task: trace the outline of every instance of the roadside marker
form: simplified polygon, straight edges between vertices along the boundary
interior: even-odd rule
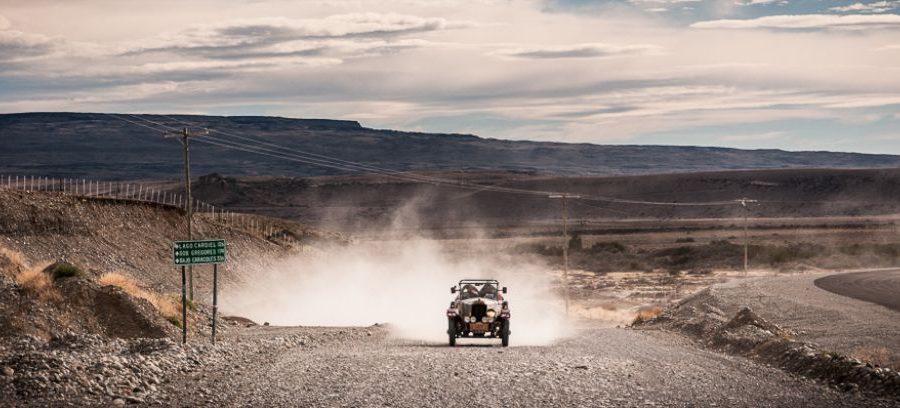
[[[190,265],[198,265],[213,264],[213,300],[212,323],[212,344],[216,343],[217,314],[218,304],[218,264],[226,262],[226,241],[221,239],[214,240],[176,241],[173,246],[173,260],[176,265],[181,265],[182,283],[182,343],[187,344],[187,315],[186,311],[187,293],[187,276],[186,267]]]

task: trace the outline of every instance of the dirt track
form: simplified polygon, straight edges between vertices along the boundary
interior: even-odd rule
[[[881,364],[896,368],[900,359],[900,328],[897,324],[898,312],[877,304],[829,292],[819,287],[814,283],[817,279],[833,276],[839,277],[843,274],[823,274],[819,273],[755,278],[730,282],[712,287],[717,296],[725,303],[722,307],[726,315],[733,315],[742,306],[748,306],[765,319],[786,329],[798,339],[820,345],[823,349],[863,359],[877,358]]]
[[[580,329],[576,336],[551,347],[500,347],[488,342],[450,348],[442,344],[391,339],[382,328],[358,328],[344,329],[255,327],[242,334],[245,339],[305,332],[313,341],[309,344],[275,353],[264,350],[248,361],[235,361],[209,368],[171,383],[162,405],[189,406],[205,405],[226,406],[461,406],[667,406],[891,406],[891,401],[875,401],[856,394],[841,393],[821,385],[748,360],[703,350],[677,335],[665,332],[591,328]]]
[[[830,292],[857,299],[878,304],[900,312],[900,269],[850,273],[831,275],[815,280],[815,285]]]

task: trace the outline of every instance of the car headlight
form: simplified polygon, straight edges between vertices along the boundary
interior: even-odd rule
[[[492,318],[487,316],[486,316],[482,318],[482,322],[489,323],[487,322],[491,322]]]
[[[495,317],[496,316],[496,312],[492,309],[487,311],[486,316],[487,318],[491,318],[491,319]]]
[[[476,320],[477,319],[473,316],[470,316],[468,319],[469,322],[475,322]]]

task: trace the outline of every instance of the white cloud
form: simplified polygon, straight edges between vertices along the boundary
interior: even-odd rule
[[[8,19],[7,19],[2,15],[0,15],[0,30],[5,30],[11,27],[11,24]]]
[[[698,3],[704,0],[628,0],[634,3],[651,3],[668,4],[691,3]]]
[[[449,21],[443,18],[428,18],[397,14],[357,13],[330,16],[322,19],[291,19],[282,17],[242,19],[207,25],[198,25],[185,30],[165,35],[151,41],[132,52],[177,50],[190,51],[207,51],[261,47],[290,41],[350,38],[360,39],[371,38],[380,38],[468,27],[473,24],[465,21]]]
[[[746,29],[763,28],[786,29],[835,29],[858,30],[882,28],[900,28],[900,15],[831,15],[810,14],[806,15],[787,15],[769,16],[750,19],[732,19],[705,21],[692,24],[691,28],[712,29]]]
[[[878,2],[862,3],[856,3],[845,6],[831,7],[829,10],[840,12],[853,12],[876,13],[880,13],[892,10],[900,6],[900,1],[876,1]]]
[[[900,94],[900,57],[897,30],[818,30],[850,25],[868,28],[896,24],[865,16],[863,22],[831,16],[813,16],[815,21],[799,22],[805,16],[786,16],[789,21],[747,20],[750,27],[803,27],[798,30],[736,30],[728,32],[695,29],[630,8],[588,15],[542,12],[537,4],[496,0],[443,2],[404,0],[371,0],[300,2],[202,0],[186,3],[187,13],[173,17],[166,8],[137,2],[133,13],[115,13],[90,0],[62,6],[28,3],[2,11],[15,24],[15,30],[0,30],[0,82],[22,84],[0,91],[0,111],[43,110],[178,112],[241,114],[256,113],[300,117],[359,118],[372,127],[431,130],[428,118],[462,117],[454,127],[489,137],[597,142],[638,141],[648,133],[685,131],[696,127],[733,126],[725,135],[745,136],[747,124],[779,121],[790,135],[790,121],[840,120],[844,123],[871,123],[859,120],[891,110]],[[641,2],[642,8],[696,6],[702,15],[711,14],[708,3],[664,1]],[[767,139],[775,148],[789,138]],[[709,143],[742,143],[710,137]],[[219,23],[192,26],[198,20]],[[735,0],[716,0],[734,6]]]
[[[512,58],[538,59],[581,58],[598,58],[620,56],[651,55],[657,55],[661,52],[662,48],[656,45],[643,44],[621,45],[598,43],[588,43],[584,44],[550,46],[530,46],[501,49],[492,54]]]
[[[336,65],[341,63],[341,59],[327,58],[316,58],[294,57],[292,58],[261,58],[245,60],[207,61],[173,61],[149,63],[134,67],[127,67],[120,72],[124,74],[155,74],[180,72],[189,73],[199,71],[209,72],[213,70],[223,70],[233,73],[240,71],[258,71],[277,66],[281,68],[293,66],[317,66]]]
[[[771,132],[740,134],[733,134],[719,137],[720,140],[730,142],[743,142],[766,141],[778,139],[787,135],[782,131],[773,131]]]
[[[743,0],[745,1],[740,1],[736,3],[744,6],[761,5],[777,3],[781,4],[782,3],[787,3],[787,1],[783,0]]]
[[[15,60],[23,58],[42,56],[50,53],[58,46],[58,41],[46,36],[26,33],[13,30],[0,30],[0,60]]]

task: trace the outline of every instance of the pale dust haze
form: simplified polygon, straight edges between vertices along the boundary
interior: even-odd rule
[[[447,324],[445,312],[451,300],[450,287],[463,278],[495,278],[508,288],[507,298],[512,312],[512,345],[547,345],[565,336],[567,327],[562,299],[552,291],[551,277],[546,265],[522,262],[509,255],[477,253],[466,254],[452,253],[438,241],[421,239],[367,243],[346,247],[335,247],[312,254],[298,254],[273,263],[250,273],[244,284],[226,289],[224,312],[276,325],[329,326],[366,326],[378,323],[388,323],[398,337],[415,340],[445,342]]]

